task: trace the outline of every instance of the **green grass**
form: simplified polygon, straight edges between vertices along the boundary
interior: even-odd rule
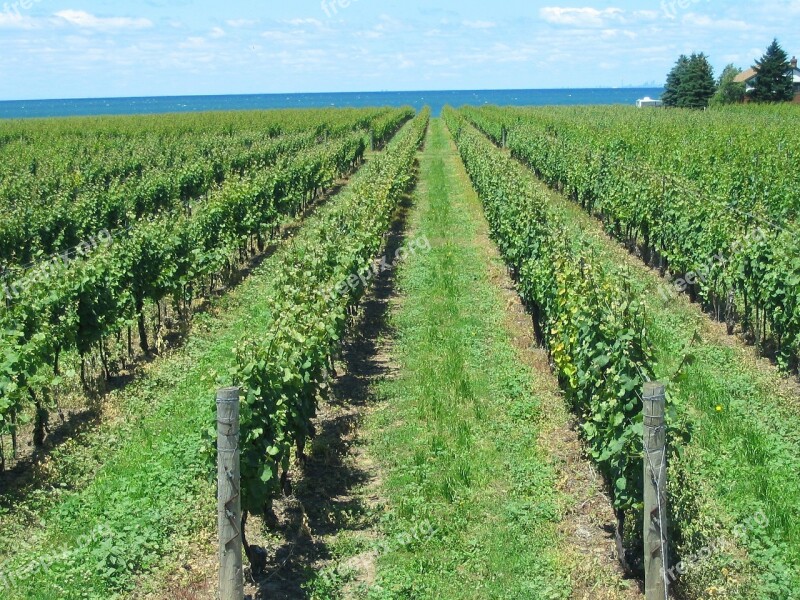
[[[553,209],[565,215],[569,227],[595,250],[599,262],[619,269],[624,280],[649,295],[650,335],[655,344],[658,378],[670,382],[689,348],[695,359],[680,381],[670,384],[669,391],[691,436],[683,455],[672,466],[671,500],[687,538],[681,548],[686,553],[698,551],[707,542],[721,536],[731,537],[731,530],[761,510],[769,521],[768,527],[749,530],[742,545],[750,557],[716,556],[705,562],[685,580],[692,594],[707,593],[713,586],[721,598],[800,599],[800,477],[800,414],[796,398],[774,368],[752,358],[752,352],[713,333],[713,324],[682,296],[663,297],[658,291],[661,281],[655,274],[630,257],[625,249],[602,234],[598,223],[562,196],[548,191]],[[696,332],[700,333],[701,342],[691,343]]]
[[[537,447],[540,407],[533,373],[521,364],[504,323],[505,308],[500,290],[489,281],[489,254],[477,242],[476,208],[479,204],[441,121],[434,120],[421,162],[421,173],[410,237],[427,236],[433,249],[410,258],[399,274],[401,305],[393,319],[397,330],[396,354],[401,366],[399,377],[384,383],[380,390],[385,399],[381,409],[365,423],[368,446],[387,470],[383,490],[389,502],[382,524],[386,542],[378,558],[377,581],[363,597],[447,599],[488,598],[548,599],[569,597],[570,587],[565,567],[558,559],[555,525],[560,515],[553,468]]]

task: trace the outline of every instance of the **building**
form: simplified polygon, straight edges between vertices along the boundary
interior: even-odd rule
[[[639,108],[651,107],[658,108],[663,106],[662,100],[652,99],[647,95],[645,98],[637,100],[636,105]]]
[[[737,76],[734,80],[737,83],[744,83],[745,85],[746,94],[749,94],[754,88],[755,79],[757,79],[758,73],[754,68],[750,68]],[[796,57],[793,57],[790,62],[793,79],[793,87],[795,96],[793,101],[800,103],[800,70],[798,67],[798,62]]]

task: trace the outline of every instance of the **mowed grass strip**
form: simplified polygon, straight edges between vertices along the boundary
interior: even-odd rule
[[[401,367],[399,376],[381,386],[386,402],[364,425],[369,446],[386,470],[384,491],[388,504],[375,584],[363,595],[370,598],[413,598],[462,599],[474,598],[535,599],[569,598],[568,576],[555,551],[559,504],[552,467],[536,447],[541,406],[530,370],[522,365],[504,324],[504,305],[501,293],[489,280],[489,253],[478,244],[475,212],[469,206],[480,206],[440,119],[432,122],[426,150],[421,159],[421,173],[410,237],[427,236],[433,250],[409,258],[398,277],[402,296],[394,322],[398,337],[394,351]]]

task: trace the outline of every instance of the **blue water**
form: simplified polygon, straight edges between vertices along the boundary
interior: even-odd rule
[[[638,99],[647,96],[659,98],[663,90],[659,88],[624,88],[620,89],[576,89],[394,92],[291,94],[162,97],[9,101],[0,101],[0,119],[21,118],[137,114],[153,114],[179,112],[290,108],[392,106],[410,105],[418,109],[428,104],[437,116],[446,103],[455,106],[488,104],[525,106],[530,105],[633,104]]]

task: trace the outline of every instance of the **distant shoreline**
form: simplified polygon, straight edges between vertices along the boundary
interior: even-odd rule
[[[634,104],[636,100],[645,96],[659,97],[663,88],[596,88],[572,89],[510,90],[475,90],[331,93],[185,96],[33,100],[0,101],[0,119],[8,119],[85,116],[155,114],[190,112],[292,108],[357,107],[383,105],[395,106],[410,105],[418,109],[428,104],[437,115],[445,104],[458,105],[467,104],[534,105]]]

